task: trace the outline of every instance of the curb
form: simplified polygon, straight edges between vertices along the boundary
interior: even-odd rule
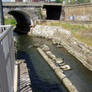
[[[16,63],[15,65],[14,68],[15,66],[14,73],[14,92],[17,92],[17,88],[18,78],[18,65]]]
[[[62,83],[63,81],[63,83],[68,90],[70,92],[79,92],[76,88],[66,76],[60,68],[56,67],[56,66],[52,61],[49,57],[48,59],[48,57],[45,53],[41,48],[37,48],[37,50],[45,60],[48,64],[54,71],[60,80]]]

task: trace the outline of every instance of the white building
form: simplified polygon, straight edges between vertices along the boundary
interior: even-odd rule
[[[15,0],[11,0],[11,2],[15,2]]]

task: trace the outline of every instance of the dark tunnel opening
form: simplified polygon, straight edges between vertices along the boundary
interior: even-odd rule
[[[45,5],[42,7],[46,9],[47,17],[46,19],[51,20],[60,20],[60,18],[62,10],[62,6],[50,5]]]
[[[16,23],[16,28],[13,30],[19,33],[26,33],[24,34],[28,33],[29,30],[30,32],[30,27],[31,23],[30,20],[30,16],[24,12],[23,11],[15,10],[11,10],[13,11],[9,11],[8,13],[13,16],[16,20],[17,24]]]

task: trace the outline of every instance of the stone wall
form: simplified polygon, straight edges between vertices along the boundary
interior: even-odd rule
[[[64,48],[75,57],[86,67],[90,70],[92,71],[92,48],[81,42],[76,39],[77,38],[71,37],[73,36],[68,34],[62,33],[57,33],[61,35],[57,36],[56,37],[55,35],[54,40],[63,45]]]
[[[29,8],[31,7],[25,7],[27,8],[23,7],[11,7],[13,8],[9,7],[11,8],[4,7],[3,11],[4,9],[4,15],[8,17],[9,16],[8,12],[13,11],[18,11],[23,12],[28,15],[30,16],[30,21],[31,19],[35,20],[39,19],[39,8],[34,8],[36,7],[32,8],[34,7]]]
[[[74,56],[86,67],[90,70],[92,71],[92,48],[87,46],[87,45],[79,41],[71,35],[72,34],[68,31],[59,27],[55,27],[54,25],[54,27],[46,26],[37,25],[36,27],[30,30],[29,35],[34,36],[36,36],[48,38],[54,40],[54,42],[56,42],[58,44],[64,45],[62,46],[70,53]]]

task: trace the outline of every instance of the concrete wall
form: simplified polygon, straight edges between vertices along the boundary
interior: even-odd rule
[[[77,21],[92,21],[92,4],[83,4],[85,5],[80,5],[70,6],[66,6],[64,7],[65,15],[65,19],[66,21],[70,20]]]

